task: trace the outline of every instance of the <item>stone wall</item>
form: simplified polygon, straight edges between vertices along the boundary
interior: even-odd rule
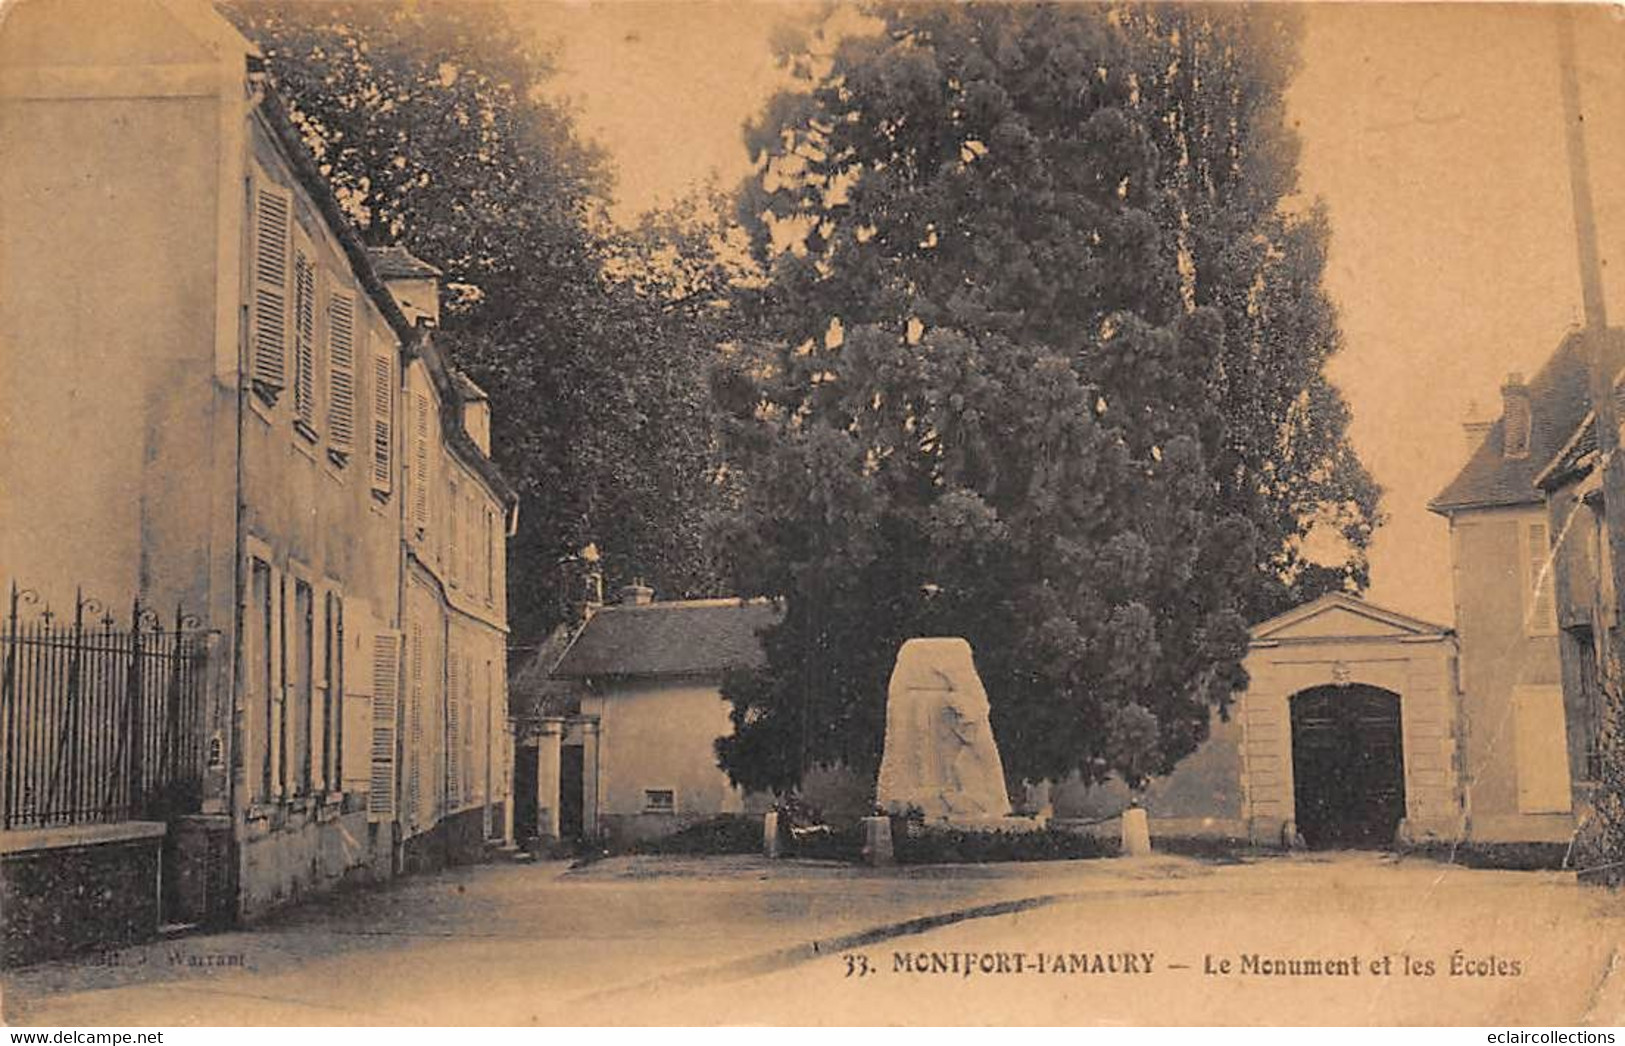
[[[7,833],[5,852],[0,852],[0,912],[4,913],[5,939],[2,965],[9,967],[55,959],[93,948],[112,948],[153,938],[160,927],[160,872],[164,825],[139,822],[113,825]]]

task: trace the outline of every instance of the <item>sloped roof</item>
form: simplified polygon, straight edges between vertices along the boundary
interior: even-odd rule
[[[568,682],[553,678],[552,672],[582,626],[578,623],[558,625],[536,649],[523,655],[510,658],[508,686],[510,712],[517,716],[570,713],[578,710],[573,701],[573,688]]]
[[[511,506],[518,503],[517,492],[483,451],[473,441],[462,424],[462,401],[443,354],[426,331],[406,318],[375,267],[371,253],[343,211],[290,118],[283,102],[274,90],[266,88],[256,109],[290,166],[347,257],[357,281],[397,335],[405,352],[422,359],[447,409],[440,412],[444,439],[463,461],[482,478],[502,502]]]
[[[1503,421],[1497,420],[1457,476],[1429,504],[1429,509],[1442,514],[1458,509],[1540,503],[1541,496],[1535,482],[1555,456],[1562,451],[1589,410],[1589,363],[1586,340],[1581,331],[1568,333],[1553,355],[1528,384],[1532,421],[1528,456],[1512,458],[1503,456]],[[1625,363],[1625,343],[1616,331],[1609,331],[1610,370],[1617,370]]]
[[[1540,489],[1547,491],[1555,489],[1571,479],[1582,477],[1591,471],[1595,464],[1598,447],[1595,412],[1588,411],[1568,440],[1549,464],[1537,476],[1535,482]],[[1614,402],[1617,419],[1625,420],[1625,371],[1615,376],[1614,391]],[[1625,338],[1625,332],[1610,332],[1615,339]]]
[[[368,254],[374,268],[381,279],[426,279],[437,278],[442,275],[441,270],[417,257],[400,245],[378,247],[368,247]]]
[[[463,399],[467,402],[488,401],[490,396],[464,372],[459,369],[452,368],[452,377],[456,382]]]
[[[692,676],[720,674],[730,669],[761,666],[766,660],[757,633],[779,621],[782,612],[776,604],[760,600],[721,599],[657,602],[639,606],[610,606],[595,612],[552,672],[555,678]]]
[[[1595,413],[1589,411],[1569,442],[1543,472],[1536,479],[1537,486],[1543,490],[1553,490],[1572,478],[1584,476],[1594,467],[1597,449]]]

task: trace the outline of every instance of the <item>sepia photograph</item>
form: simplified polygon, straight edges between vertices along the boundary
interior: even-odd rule
[[[1625,282],[1625,8],[1616,3],[771,0],[0,0],[0,1025],[148,1033],[9,1041],[163,1043],[161,1028],[1489,1027],[1492,1042],[1611,1044],[1625,1010],[1625,510]]]

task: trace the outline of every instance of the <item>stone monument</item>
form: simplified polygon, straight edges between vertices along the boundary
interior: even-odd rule
[[[907,641],[900,648],[888,688],[885,742],[877,789],[877,804],[889,813],[901,813],[914,806],[924,813],[926,824],[1011,830],[1036,827],[1031,821],[1012,817],[1001,759],[990,727],[988,698],[974,665],[971,647],[963,638],[919,638]]]

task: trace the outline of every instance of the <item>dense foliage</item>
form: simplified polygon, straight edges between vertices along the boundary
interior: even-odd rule
[[[1247,624],[1327,589],[1362,586],[1378,493],[1346,441],[1347,409],[1323,372],[1339,341],[1335,317],[1321,285],[1328,226],[1322,213],[1294,201],[1296,146],[1282,109],[1298,46],[1295,12],[1274,8],[880,4],[868,9],[879,30],[838,36],[826,26],[784,39],[785,59],[805,88],[778,97],[748,135],[759,166],[739,205],[767,285],[735,294],[738,311],[756,325],[712,377],[730,469],[741,481],[739,505],[722,523],[717,546],[740,593],[785,596],[788,616],[767,638],[768,667],[728,681],[736,734],[718,741],[720,761],[739,784],[786,790],[815,762],[873,771],[881,748],[887,673],[903,639],[936,633],[968,637],[992,698],[993,723],[1011,779],[1119,773],[1133,783],[1167,770],[1205,737],[1211,710],[1243,685]],[[1304,547],[1313,530],[1340,552],[1333,566],[1314,563]]]

